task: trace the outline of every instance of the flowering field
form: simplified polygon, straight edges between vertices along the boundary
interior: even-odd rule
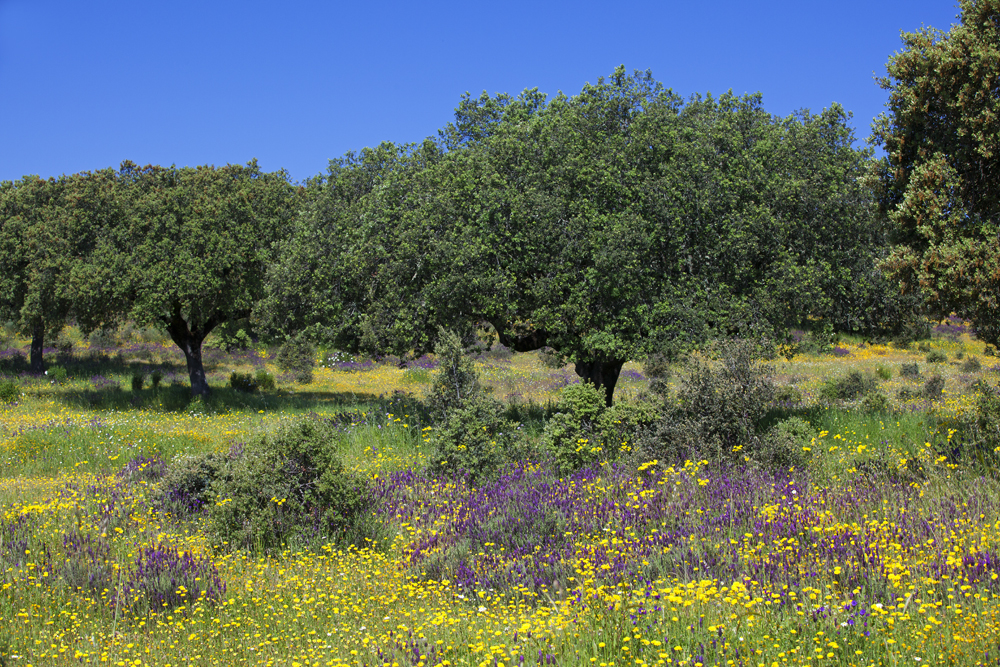
[[[281,381],[276,392],[243,397],[222,388],[231,369],[273,368],[267,355],[221,356],[211,379],[219,402],[206,407],[184,402],[182,386],[129,392],[101,385],[124,384],[133,365],[177,363],[169,349],[126,352],[121,366],[55,384],[44,378],[20,378],[23,396],[0,407],[0,619],[0,665],[581,665],[995,665],[1000,648],[1000,482],[949,455],[949,425],[970,409],[973,383],[996,375],[986,362],[976,369],[966,359],[982,347],[961,333],[934,341],[947,361],[926,363],[923,352],[844,344],[840,356],[797,356],[775,362],[779,384],[796,387],[814,429],[804,469],[780,470],[647,461],[637,467],[611,462],[561,476],[541,461],[524,461],[478,487],[465,478],[437,479],[425,470],[435,433],[411,409],[413,399],[391,393],[399,388],[420,398],[434,374],[433,359],[409,368],[349,361],[327,363],[307,386]],[[382,528],[376,540],[348,546],[321,543],[264,556],[215,548],[199,513],[179,521],[152,501],[164,466],[189,454],[230,451],[255,434],[306,412],[338,419],[338,450],[346,467],[369,480],[369,502]],[[575,378],[570,369],[544,368],[533,354],[477,362],[484,382],[496,397],[520,404],[545,405]],[[895,414],[865,414],[851,406],[816,407],[825,380],[856,369],[875,374],[880,366],[893,372],[882,382]],[[922,383],[932,367],[944,378],[943,394],[936,401],[902,391]],[[629,364],[617,399],[636,397],[646,384],[639,365]],[[920,379],[900,375],[899,368],[919,362]]]

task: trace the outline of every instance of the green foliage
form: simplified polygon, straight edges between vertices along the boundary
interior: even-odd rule
[[[860,408],[863,412],[873,414],[890,414],[892,411],[892,407],[888,397],[882,391],[874,391],[865,395],[861,402]]]
[[[158,369],[154,369],[150,375],[151,385],[154,391],[158,390],[160,386],[164,376],[162,370]]]
[[[250,373],[242,373],[234,371],[230,374],[229,383],[234,390],[245,393],[253,393],[257,391],[258,387],[254,375]]]
[[[997,353],[996,348],[992,345],[988,344],[984,346],[983,352],[983,356],[990,357],[995,357]]]
[[[879,379],[883,380],[887,380],[891,379],[892,375],[892,370],[888,367],[880,364],[876,365],[875,374]]]
[[[445,424],[449,419],[450,413],[462,407],[468,402],[476,400],[482,393],[482,388],[472,360],[464,355],[461,338],[455,333],[441,328],[438,333],[438,342],[435,349],[439,364],[439,369],[434,378],[433,385],[427,400],[428,409],[432,420],[437,424]]]
[[[945,352],[941,350],[933,350],[928,352],[925,359],[927,363],[947,363],[947,356]]]
[[[924,396],[931,400],[937,400],[941,398],[945,385],[945,378],[938,374],[934,374],[928,378],[924,384],[923,389]]]
[[[1000,73],[1000,32],[996,1],[960,0],[960,20],[947,33],[928,27],[902,35],[903,48],[891,56],[879,85],[889,92],[888,111],[873,123],[873,144],[882,146],[886,155],[876,166],[880,215],[895,228],[895,246],[885,265],[891,278],[910,291],[926,297],[931,315],[941,319],[953,313],[972,322],[979,338],[994,345],[1000,342],[997,305],[1000,294],[1000,256],[996,251],[997,227],[1000,199],[994,176],[1000,168],[996,139],[1000,134],[1000,116],[996,113],[998,94],[995,82]]]
[[[639,456],[648,460],[656,459],[674,463],[702,459],[720,462],[752,458],[761,444],[758,427],[774,397],[773,369],[760,358],[758,345],[750,341],[733,341],[723,347],[720,363],[715,367],[694,358],[687,362],[676,397],[664,392],[665,386],[661,386],[661,416],[658,422],[642,431],[638,440]]]
[[[606,410],[605,393],[587,381],[564,388],[560,394],[559,411],[547,421],[542,437],[542,447],[553,459],[557,468],[563,472],[575,470],[601,461],[614,459],[618,452],[613,448],[606,452],[602,437],[600,420]]]
[[[176,520],[187,519],[202,511],[214,498],[213,485],[220,479],[231,464],[229,457],[213,452],[200,455],[191,455],[180,457],[169,464],[153,495],[153,504],[162,511],[170,513]]]
[[[429,370],[425,368],[415,367],[405,369],[401,381],[405,384],[425,384],[431,382],[431,375]]]
[[[796,416],[779,422],[768,432],[763,434],[746,455],[754,464],[769,470],[787,469],[801,467],[805,464],[807,457],[804,447],[808,447],[816,432],[809,423]]]
[[[960,365],[961,372],[972,373],[981,371],[982,367],[980,360],[976,357],[970,356]]]
[[[843,376],[827,379],[820,391],[820,395],[827,400],[852,400],[858,397],[870,394],[877,390],[878,382],[875,377],[862,374],[860,371],[852,370]]]
[[[305,418],[281,424],[273,431],[257,437],[248,444],[243,456],[234,460],[214,486],[214,502],[209,505],[209,532],[215,543],[230,548],[272,553],[292,544],[306,544],[318,539],[331,539],[362,544],[369,525],[366,520],[366,489],[363,483],[345,471],[338,457],[335,425],[317,418]]]
[[[276,387],[275,377],[264,369],[258,369],[255,374],[254,378],[257,388],[261,391],[274,391]]]
[[[774,399],[776,403],[795,404],[801,403],[803,399],[803,395],[800,389],[797,387],[789,385],[784,385],[786,386],[777,387],[775,391],[775,395]]]
[[[58,365],[50,366],[46,373],[47,377],[53,382],[57,384],[62,384],[66,382],[68,378],[68,373],[65,367]]]
[[[443,475],[467,474],[475,484],[494,477],[504,464],[517,459],[518,455],[524,453],[524,440],[518,423],[504,418],[504,406],[493,398],[486,396],[477,396],[459,404],[447,413],[447,420],[436,432],[434,440],[435,451],[430,455],[432,473]]]
[[[301,338],[290,339],[283,343],[279,349],[275,360],[280,369],[293,374],[297,382],[307,384],[313,380],[313,371],[316,361],[316,349],[314,345],[305,339]]]
[[[539,358],[543,366],[550,369],[555,370],[561,369],[565,364],[565,360],[559,353],[559,352],[549,347],[546,347],[539,351]]]
[[[903,363],[900,367],[900,374],[903,378],[914,379],[919,377],[919,365],[914,361],[913,363]]]
[[[136,393],[140,392],[143,388],[145,383],[146,377],[145,373],[140,371],[136,371],[131,376],[131,387],[132,391]]]
[[[2,380],[0,383],[0,403],[13,403],[19,400],[21,396],[21,390],[18,384],[12,380]]]
[[[668,377],[670,372],[670,358],[666,355],[662,353],[653,353],[647,357],[643,363],[643,372],[649,379],[662,379]]]

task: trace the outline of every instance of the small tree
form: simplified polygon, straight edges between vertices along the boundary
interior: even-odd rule
[[[483,392],[472,360],[464,355],[461,338],[454,332],[439,328],[439,338],[435,349],[439,363],[439,371],[435,377],[430,396],[428,400],[432,419],[439,424],[446,422],[451,413],[479,397]]]

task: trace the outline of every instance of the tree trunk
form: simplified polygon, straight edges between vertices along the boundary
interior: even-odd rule
[[[32,337],[30,349],[30,372],[36,374],[40,374],[44,372],[43,353],[43,348],[45,329],[43,324],[39,323],[34,326],[32,330]]]
[[[611,361],[596,361],[576,362],[575,371],[583,380],[592,382],[597,389],[603,387],[605,391],[605,399],[607,407],[611,407],[613,403],[613,393],[625,360],[613,360]]]
[[[203,365],[202,352],[202,343],[215,324],[212,320],[202,328],[192,330],[181,315],[179,306],[175,306],[173,315],[167,325],[168,332],[172,340],[184,352],[191,385],[191,396],[208,396],[211,392]]]

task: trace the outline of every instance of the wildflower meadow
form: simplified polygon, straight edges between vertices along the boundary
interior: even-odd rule
[[[571,432],[577,457],[555,459],[547,447],[570,431],[549,428],[578,379],[570,368],[498,349],[469,357],[483,394],[496,400],[503,415],[485,445],[512,437],[491,469],[439,468],[446,427],[430,419],[426,404],[442,371],[439,357],[371,360],[320,350],[309,378],[285,373],[269,350],[205,351],[211,398],[191,400],[179,351],[160,341],[121,341],[100,350],[79,339],[44,376],[29,374],[19,347],[0,353],[4,398],[0,405],[0,666],[97,665],[479,666],[562,665],[814,666],[837,665],[988,665],[1000,661],[1000,483],[982,408],[1000,369],[1000,362],[959,323],[946,323],[918,348],[843,340],[832,350],[792,351],[768,362],[774,389],[757,424],[761,432],[784,434],[782,456],[757,463],[741,445],[719,457],[655,458],[651,446],[690,422],[615,431],[655,391],[682,405],[687,377],[677,364],[652,378],[641,363],[628,363],[621,375],[609,429]],[[467,456],[478,440],[457,439],[459,453]]]

